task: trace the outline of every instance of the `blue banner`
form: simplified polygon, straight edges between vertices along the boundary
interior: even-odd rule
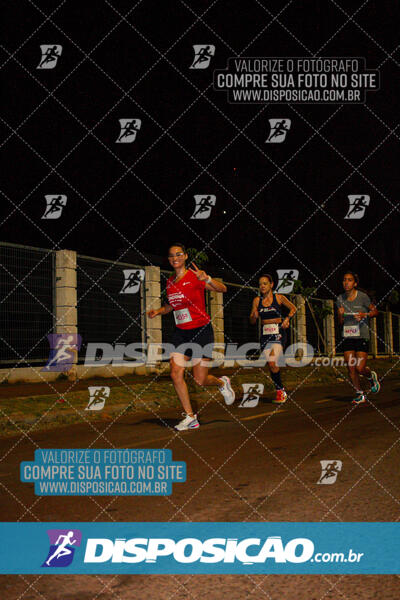
[[[20,464],[20,481],[34,483],[36,495],[56,496],[133,495],[172,495],[172,483],[186,481],[186,464],[182,461],[173,461],[171,449],[36,449],[34,461],[25,461]]]
[[[150,522],[146,523],[0,523],[0,574],[165,574],[261,574],[265,573],[286,574],[400,574],[400,523],[267,523],[263,522],[235,523]]]

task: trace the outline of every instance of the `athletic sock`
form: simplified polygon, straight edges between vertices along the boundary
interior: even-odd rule
[[[273,381],[276,389],[279,390],[283,390],[283,384],[282,384],[280,371],[279,371],[276,373],[271,372],[270,374]]]

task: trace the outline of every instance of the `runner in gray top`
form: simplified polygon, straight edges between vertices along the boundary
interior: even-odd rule
[[[371,370],[366,366],[368,355],[370,334],[369,329],[369,319],[377,316],[378,312],[368,295],[364,292],[358,289],[359,278],[356,273],[348,271],[344,274],[343,283],[344,293],[339,295],[336,302],[339,321],[342,327],[342,339],[337,349],[344,351],[344,357],[348,367],[350,378],[356,391],[356,396],[353,400],[354,405],[365,402],[366,398],[360,384],[360,375],[365,376],[370,382],[372,394],[380,391],[380,385],[376,372]]]
[[[361,320],[355,317],[360,313],[368,313],[370,309],[371,301],[368,295],[360,290],[357,290],[355,298],[351,300],[346,293],[340,294],[337,299],[337,307],[339,308],[344,307],[343,318],[343,326],[346,327],[346,337],[342,330],[342,334],[345,340],[348,335],[348,328],[354,328],[354,330],[351,334],[352,339],[358,339],[369,340],[370,336],[369,330],[368,317],[362,318]]]

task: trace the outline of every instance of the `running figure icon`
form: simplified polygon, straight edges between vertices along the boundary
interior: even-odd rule
[[[129,269],[124,269],[123,271],[125,280],[122,288],[120,293],[137,293],[144,278],[144,269],[135,270]]]
[[[59,339],[55,347],[55,353],[48,363],[48,367],[54,364],[64,363],[67,360],[71,360],[71,345],[73,345],[74,339],[72,335],[68,336],[68,337]]]
[[[69,531],[67,535],[59,535],[58,539],[56,540],[55,545],[57,545],[57,549],[55,551],[47,560],[45,564],[49,566],[53,559],[58,559],[64,556],[72,554],[72,550],[66,546],[70,545],[74,545],[77,541],[76,539],[72,539],[74,535],[73,531]],[[59,541],[62,540],[62,542]]]
[[[84,410],[90,410],[95,411],[102,410],[105,404],[106,399],[110,396],[110,387],[106,386],[89,386],[88,389],[90,396],[88,404]]]
[[[196,205],[193,213],[190,219],[205,219],[209,218],[212,209],[216,203],[216,195],[195,195],[194,197]]]
[[[348,195],[349,203],[349,208],[347,213],[344,219],[360,219],[364,216],[366,209],[370,203],[370,195]]]
[[[336,482],[337,477],[339,473],[342,469],[342,461],[338,460],[329,461],[325,460],[320,461],[322,472],[317,484],[332,484]]]
[[[121,141],[123,138],[128,137],[133,134],[139,129],[136,125],[135,121],[131,121],[126,124],[126,125],[124,129],[122,130],[118,141]]]
[[[193,48],[195,55],[194,59],[189,69],[205,69],[209,66],[211,59],[215,53],[215,45],[194,45]]]
[[[293,269],[288,271],[282,270],[277,270],[278,276],[278,284],[276,288],[276,292],[280,292],[282,294],[288,294],[292,293],[294,285],[298,278],[299,272],[298,270]]]
[[[45,371],[59,371],[68,372],[77,361],[77,354],[81,348],[82,338],[79,334],[74,334],[64,333],[62,334],[50,334],[47,336],[50,347],[49,359],[45,366],[40,370]]]
[[[116,141],[116,143],[126,144],[131,143],[136,139],[137,134],[141,128],[142,123],[141,119],[135,118],[123,118],[119,120],[120,128],[120,132]]]
[[[258,384],[256,384],[252,386],[247,390],[248,397],[247,398],[248,402],[249,401],[258,399],[258,393],[257,395],[258,389]]]
[[[270,129],[270,133],[265,143],[282,143],[285,139],[287,134],[290,129],[291,125],[291,119],[269,119]]]
[[[45,195],[46,204],[46,208],[44,213],[41,219],[57,219],[61,216],[63,209],[66,205],[67,199],[66,195]]]
[[[62,49],[62,45],[42,45],[40,46],[42,54],[39,64],[37,67],[39,69],[52,69],[56,66],[58,59],[61,55]]]
[[[257,407],[259,400],[261,394],[262,396],[264,389],[264,385],[260,383],[254,383],[256,384],[251,383],[247,384],[242,384],[243,390],[243,396],[242,400],[239,405],[239,408],[253,408]]]

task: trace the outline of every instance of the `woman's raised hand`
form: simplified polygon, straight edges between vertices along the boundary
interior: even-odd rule
[[[194,270],[193,268],[189,268],[189,270],[193,272],[200,281],[204,281],[209,278],[208,277],[208,276],[204,270],[202,270],[198,269],[198,268],[194,262],[191,264],[194,266]]]

